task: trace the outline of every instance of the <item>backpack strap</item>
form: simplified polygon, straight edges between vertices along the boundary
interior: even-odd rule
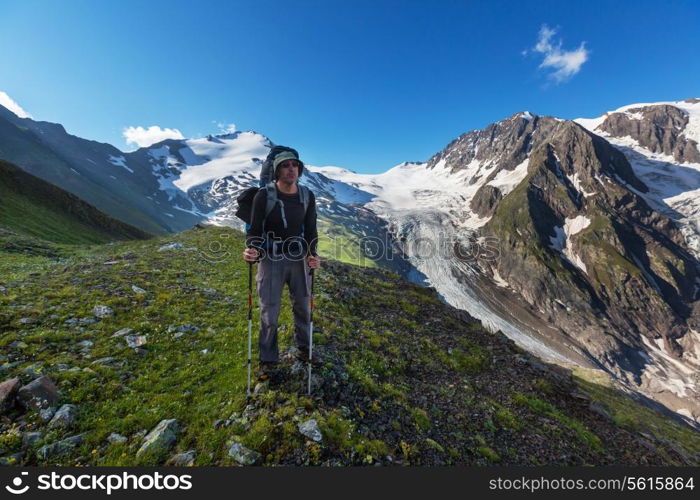
[[[276,186],[273,181],[267,183],[262,189],[266,189],[266,203],[265,216],[263,220],[263,225],[268,216],[272,211],[274,207],[277,202],[277,195]]]
[[[282,221],[285,229],[287,228],[287,224],[283,201],[277,197],[277,192],[276,183],[273,181],[266,184],[265,188],[267,196],[266,201],[266,206],[265,217],[263,221],[263,229],[264,227],[264,223],[267,218],[274,208],[276,204],[279,204],[280,206]]]
[[[265,187],[260,189],[265,189],[267,197],[266,202],[265,216],[263,220],[263,233],[264,231],[264,225],[267,218],[277,204],[280,204],[281,215],[284,228],[287,229],[287,223],[283,200],[279,199],[277,196],[276,182],[272,181],[265,185]],[[298,191],[299,197],[304,209],[304,216],[306,213],[308,208],[310,197],[310,191],[306,186],[298,185]],[[304,225],[302,221],[302,226],[301,237],[304,237]]]
[[[309,193],[309,189],[305,186],[301,185],[298,185],[298,189],[300,201],[302,202],[304,209],[304,213],[305,215],[308,207],[310,197]]]
[[[301,203],[302,202],[304,210],[304,219],[306,214],[309,203],[310,196],[309,194],[309,190],[306,186],[298,185],[298,190]],[[302,220],[301,229],[301,238],[304,238],[304,223]]]

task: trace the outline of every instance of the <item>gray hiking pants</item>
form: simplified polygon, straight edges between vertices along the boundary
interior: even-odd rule
[[[279,358],[277,337],[278,319],[280,311],[282,292],[284,284],[288,285],[294,318],[295,328],[294,338],[298,347],[308,346],[310,325],[310,294],[311,282],[308,265],[305,259],[292,259],[285,256],[265,256],[259,263],[256,277],[258,297],[260,301],[261,319],[259,338],[260,362],[278,362]]]

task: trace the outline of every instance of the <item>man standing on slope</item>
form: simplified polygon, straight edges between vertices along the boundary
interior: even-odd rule
[[[320,267],[320,260],[316,253],[317,239],[317,217],[314,193],[299,186],[297,182],[303,171],[304,165],[293,152],[283,151],[276,156],[273,163],[275,188],[277,200],[266,218],[268,189],[262,187],[254,197],[250,227],[247,233],[246,246],[243,256],[245,261],[251,263],[260,260],[256,278],[258,295],[260,299],[261,317],[259,344],[261,369],[259,378],[266,379],[275,372],[279,358],[277,331],[282,291],[285,283],[288,285],[295,323],[295,342],[300,351],[301,361],[308,362],[309,352],[311,282],[309,268],[316,269]],[[303,203],[302,188],[309,191],[306,212]]]

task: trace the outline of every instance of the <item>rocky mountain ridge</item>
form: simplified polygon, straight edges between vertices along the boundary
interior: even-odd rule
[[[697,257],[700,205],[694,193],[700,185],[692,148],[697,148],[696,100],[679,103],[635,105],[600,119],[567,121],[525,112],[461,136],[424,163],[404,163],[380,175],[365,175],[334,167],[309,167],[302,180],[316,192],[325,233],[370,259],[435,287],[448,303],[468,311],[494,331],[501,330],[525,348],[546,359],[601,368],[689,418],[698,419],[696,367],[700,358],[697,316],[699,286]],[[164,215],[178,221],[180,215],[240,227],[234,216],[236,194],[256,182],[259,165],[271,142],[252,131],[185,141],[167,141],[111,159],[114,167],[148,176],[144,197],[171,208]],[[375,241],[385,242],[377,256],[365,248]]]
[[[520,113],[480,131],[463,134],[425,164],[402,168],[401,174],[392,179],[410,192],[413,203],[399,204],[380,201],[386,190],[376,175],[364,180],[365,189],[376,196],[368,205],[390,221],[405,242],[411,261],[452,304],[469,311],[495,330],[500,329],[543,358],[592,363],[692,419],[698,419],[698,304],[700,284],[694,238],[700,212],[693,211],[693,193],[700,188],[694,164],[664,164],[667,183],[674,185],[675,200],[649,180],[651,174],[629,159],[629,152],[603,134],[591,133],[575,122]],[[422,257],[418,243],[444,238],[446,232],[458,241],[494,240],[500,242],[498,259],[472,253],[463,258]],[[670,124],[675,130],[658,134],[660,146],[672,144],[688,158],[692,158],[693,139],[682,139],[695,130],[692,112],[686,120],[661,120],[656,109],[648,115],[660,126]],[[431,203],[431,185],[443,187],[443,177],[453,182]],[[673,116],[685,116],[683,110],[676,109]],[[668,209],[671,205],[685,212]]]

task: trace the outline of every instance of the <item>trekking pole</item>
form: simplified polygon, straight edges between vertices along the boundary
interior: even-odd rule
[[[310,310],[310,329],[309,333],[308,366],[308,384],[307,391],[308,395],[311,395],[311,386],[312,364],[313,335],[313,323],[314,301],[314,268],[310,268],[311,282]]]
[[[249,261],[248,299],[248,328],[247,351],[247,397],[250,397],[251,393],[251,380],[252,348],[252,311],[253,307],[252,290],[252,273],[253,263]]]

